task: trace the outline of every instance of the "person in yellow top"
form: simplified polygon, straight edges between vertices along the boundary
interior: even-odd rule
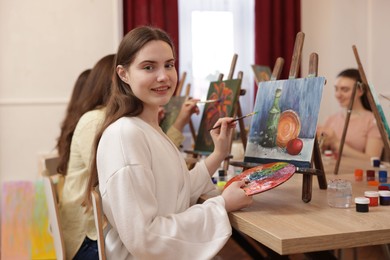
[[[75,125],[68,125],[68,131],[72,133],[63,141],[62,146],[69,148],[66,152],[59,153],[60,159],[60,163],[58,167],[59,172],[64,175],[64,184],[60,201],[60,212],[61,222],[64,238],[66,255],[67,259],[98,259],[97,241],[97,235],[92,212],[86,213],[84,208],[81,206],[87,185],[88,178],[90,174],[91,149],[96,131],[97,131],[104,116],[104,108],[109,97],[114,65],[115,55],[111,54],[103,57],[98,61],[92,69],[86,81],[85,89],[89,90],[88,95],[84,96],[79,112],[82,111],[82,115]]]

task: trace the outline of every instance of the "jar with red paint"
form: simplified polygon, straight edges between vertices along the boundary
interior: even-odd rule
[[[369,206],[378,206],[379,204],[379,195],[378,191],[365,191],[364,194],[364,196],[370,200]]]

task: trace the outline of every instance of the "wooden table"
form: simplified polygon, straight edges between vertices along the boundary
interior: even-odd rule
[[[332,208],[327,204],[327,190],[320,190],[315,176],[313,180],[313,188],[312,199],[309,203],[305,203],[301,200],[302,174],[295,174],[292,178],[283,184],[269,191],[255,195],[253,204],[248,208],[229,214],[232,227],[256,240],[279,254],[284,255],[343,248],[349,248],[369,245],[390,244],[390,206],[369,207],[369,213],[357,213],[354,206],[346,209]],[[350,180],[353,187],[353,197],[364,196],[364,190],[377,190],[377,187],[368,186],[366,181],[356,182],[353,173],[355,168],[371,169],[370,162],[353,161],[346,158],[341,161],[339,175],[332,174],[336,161],[324,162],[327,180],[338,178]]]

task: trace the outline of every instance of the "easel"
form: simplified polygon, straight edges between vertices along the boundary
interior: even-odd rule
[[[302,199],[306,204],[311,200],[312,192],[312,181],[313,175],[317,175],[320,189],[326,189],[327,187],[326,179],[317,137],[315,137],[312,158],[312,164],[316,168],[309,169],[305,169],[295,172],[303,174],[302,193]],[[258,243],[251,238],[233,229],[233,237],[237,243],[241,245],[253,258],[265,258],[262,254],[266,250]],[[297,34],[292,62],[290,69],[289,78],[294,80],[298,75],[298,70],[300,63],[304,37],[304,34],[301,32]],[[310,55],[309,69],[309,73],[308,77],[316,77],[318,73],[318,56],[315,52]],[[279,79],[284,63],[284,59],[280,57],[275,62],[270,81]],[[241,167],[245,169],[257,166],[252,163],[231,162],[231,165]]]
[[[240,133],[241,139],[245,150],[247,139],[243,119],[238,120],[238,121],[240,129]],[[232,60],[227,80],[229,80],[233,79],[233,76],[235,68],[237,61],[238,55],[234,53]],[[236,104],[233,104],[234,108],[233,113],[233,117],[237,117],[235,116],[241,117],[242,113],[241,106],[239,102],[239,98],[238,97]],[[223,169],[224,175],[226,175],[229,164],[229,160],[233,157],[230,155],[225,158],[223,165]],[[202,154],[196,151],[185,151],[186,153],[191,154],[193,155],[193,159],[197,160],[196,159]],[[246,91],[245,90],[240,88],[238,96],[240,96],[245,95]],[[243,72],[239,71],[237,79],[238,79],[242,80],[243,76]],[[217,82],[223,81],[223,76],[225,76],[221,73],[218,77]],[[232,144],[233,138],[233,134],[232,137],[229,141],[229,151],[231,151]],[[195,163],[195,161],[194,161],[189,164],[189,168],[192,168]]]
[[[352,47],[357,63],[360,76],[362,80],[362,84],[363,90],[367,94],[367,98],[369,102],[372,111],[376,120],[377,126],[381,135],[382,141],[383,141],[385,154],[390,155],[390,142],[383,122],[376,105],[375,100],[372,93],[367,79],[360,59],[357,49],[354,44]],[[345,123],[343,130],[342,137],[340,141],[339,152],[334,172],[334,174],[338,174],[339,167],[342,154],[343,148],[345,142],[345,138],[349,123],[350,114],[351,114],[353,106],[353,101],[356,94],[356,90],[357,86],[355,84],[352,94]]]
[[[327,185],[326,178],[317,137],[315,137],[311,162],[311,167],[302,169],[303,168],[298,168],[296,172],[303,174],[302,195],[302,200],[307,203],[311,200],[312,192],[312,181],[313,175],[317,175],[319,185],[320,189],[326,189]],[[301,55],[303,46],[304,36],[304,32],[299,32],[296,37],[293,54],[292,60],[289,73],[289,79],[296,79],[298,75],[299,68],[301,60]],[[310,57],[309,68],[309,73],[308,77],[316,77],[318,73],[318,56],[316,53],[312,53]],[[279,78],[283,64],[283,59],[278,58],[273,71],[272,75],[271,80],[275,80]],[[255,163],[242,162],[244,163],[236,162],[232,162],[231,165],[242,167],[246,169],[256,166]]]
[[[240,130],[240,135],[244,150],[245,152],[247,140],[247,134],[245,128],[244,119],[239,119],[238,122]],[[233,79],[233,76],[238,56],[237,54],[234,54],[228,76],[227,80]],[[243,116],[239,98],[238,97],[237,103],[235,106],[235,112],[233,113],[234,117],[241,117]],[[230,154],[229,156],[225,158],[223,165],[223,172],[225,176],[227,175],[227,171],[229,166],[229,162],[232,157]],[[240,89],[239,97],[240,96],[242,96],[246,94],[246,90],[244,89]],[[243,78],[243,73],[241,70],[238,74],[237,78],[242,80]],[[231,140],[230,138],[229,150],[230,152],[232,147],[233,135],[232,136]],[[223,74],[220,74],[218,81],[222,81],[223,79]]]
[[[186,79],[187,73],[185,72],[183,72],[178,83],[174,96],[180,96],[182,91],[183,86]],[[191,118],[190,117],[189,126],[192,136],[193,140],[197,139],[196,138],[196,134],[194,126]],[[186,99],[190,98],[189,97],[190,89],[191,85],[189,82],[186,86],[185,95]]]
[[[302,194],[302,200],[307,203],[310,202],[312,195],[312,181],[313,175],[317,175],[318,182],[320,189],[327,189],[327,183],[319,146],[317,137],[315,137],[312,156],[312,169],[298,169],[296,173],[303,173]],[[304,37],[305,36],[303,32],[299,32],[296,37],[293,53],[292,61],[290,66],[289,79],[294,79],[298,77],[298,73],[301,60],[301,55],[303,47]],[[310,55],[309,68],[309,73],[308,77],[316,77],[318,74],[318,56],[315,52]]]

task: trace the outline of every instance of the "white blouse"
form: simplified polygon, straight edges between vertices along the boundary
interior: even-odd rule
[[[210,259],[217,254],[227,241],[231,234],[231,228],[225,207],[224,199],[220,196],[214,197],[201,204],[196,204],[199,196],[214,189],[210,176],[204,162],[199,163],[189,172],[180,152],[172,142],[162,131],[158,131],[138,117],[122,117],[106,129],[99,143],[97,159],[100,192],[102,196],[103,210],[110,224],[105,237],[107,259]]]

